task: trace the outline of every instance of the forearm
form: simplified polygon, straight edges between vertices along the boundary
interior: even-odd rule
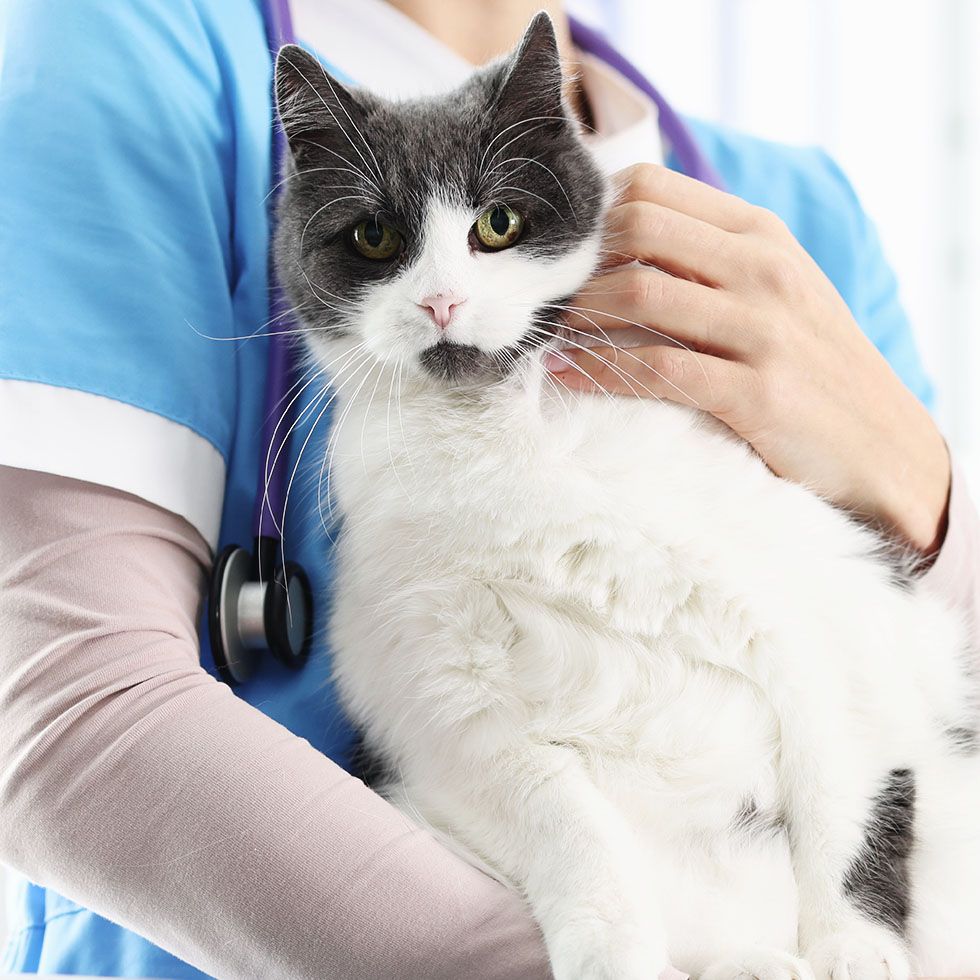
[[[921,578],[922,586],[940,598],[963,615],[969,627],[975,663],[980,674],[980,516],[969,494],[964,476],[954,459],[948,509],[948,525],[944,542],[934,562]]]
[[[126,494],[57,477],[0,467],[4,519],[0,540],[0,858],[37,881],[134,930],[217,978],[293,977],[546,978],[549,974],[537,929],[518,897],[457,859],[339,767],[211,678],[198,664],[196,622],[209,553],[202,539],[181,519]]]

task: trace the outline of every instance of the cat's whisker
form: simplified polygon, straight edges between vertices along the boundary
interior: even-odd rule
[[[367,465],[364,461],[364,428],[367,424],[368,416],[382,377],[384,376],[384,362],[377,361],[371,367],[364,381],[374,373],[374,367],[379,367],[378,378],[374,385],[374,390],[364,410],[364,419],[361,428],[361,460],[364,466],[364,475],[367,476]],[[317,512],[319,516],[321,526],[326,528],[323,519],[323,483],[327,458],[327,454],[325,453],[320,465],[320,474],[317,480]],[[330,499],[330,489],[328,481],[327,492],[327,508],[333,518],[333,510]],[[350,408],[349,404],[341,418],[341,422]],[[361,389],[360,385],[354,395],[355,399]],[[340,423],[331,430],[336,431],[339,427]],[[330,443],[328,438],[328,449]]]
[[[286,560],[285,535],[286,515],[288,511],[288,504],[292,486],[301,463],[303,455],[318,425],[332,402],[334,396],[331,396],[321,408],[306,437],[301,447],[288,481],[283,507],[282,529],[280,533],[280,540],[281,562],[285,565]],[[292,615],[287,590],[287,615]]]
[[[642,365],[691,402],[696,407],[700,407],[696,399],[668,379],[642,359],[631,353],[629,349],[613,343],[609,345],[616,351],[630,357],[635,361]],[[563,323],[563,329],[587,337],[592,337],[596,335],[585,331],[578,330]],[[594,348],[576,344],[580,348],[587,351],[598,360],[606,360],[595,352]],[[665,400],[660,396],[656,395],[636,378],[630,375],[632,379],[642,386],[647,392],[661,401]],[[568,343],[576,343],[563,335],[562,339]],[[592,324],[599,330],[598,325]]]
[[[356,310],[358,305],[342,297],[337,296],[317,283],[313,282],[305,271],[301,269],[301,273],[308,287],[311,294],[320,306],[339,314],[343,317],[347,316],[351,310]],[[318,290],[321,290],[331,297],[344,304],[348,308],[344,309],[321,298],[318,294]]]
[[[314,146],[323,151],[335,157],[343,162],[367,184],[380,198],[382,195],[382,191],[379,183],[362,170],[357,167],[355,163],[336,151],[317,142],[304,137],[304,141],[307,145]]]
[[[391,379],[389,385],[386,407],[386,436],[388,457],[392,472],[396,479],[402,492],[409,501],[413,500],[401,478],[392,447],[391,426],[391,411],[395,380],[399,375],[403,358],[397,358],[394,366],[391,371]],[[403,452],[406,447],[403,443],[401,448]]]
[[[563,184],[553,171],[540,161],[534,158],[522,157],[510,157],[490,168],[487,172],[490,173],[511,162],[521,162],[521,166],[528,164],[534,164],[542,168],[552,177],[564,196],[573,218],[577,222],[577,218],[574,208]],[[502,179],[509,180],[521,167],[517,167],[508,172]]]
[[[629,349],[613,343],[605,332],[595,324],[596,329],[602,333],[609,346],[635,360],[656,375],[686,398],[692,402],[695,407],[700,407],[699,402],[681,388],[664,377],[662,373],[656,370],[645,361],[633,354]],[[584,337],[594,337],[596,334],[572,328],[565,323],[564,328]]]
[[[402,383],[403,370],[405,363],[404,359],[399,359],[398,366],[397,391],[396,395],[400,433],[403,447],[407,450],[408,442],[404,426],[404,421],[402,408],[403,404]],[[414,476],[415,472],[414,461],[411,453],[406,452],[405,456],[409,466]]]
[[[325,385],[314,397],[299,419],[295,420],[291,426],[286,436],[290,435],[303,420],[313,414],[328,389]],[[285,505],[282,514],[277,515],[269,508],[272,524],[280,536],[281,541],[285,536],[286,512]],[[264,481],[262,500],[262,506],[267,508],[270,502],[269,491],[270,478],[267,468]],[[257,555],[259,583],[263,583],[263,574],[261,564],[261,552]]]
[[[565,221],[565,218],[558,209],[549,201],[545,198],[524,188],[514,185],[496,185],[493,190],[494,195],[501,191],[509,190],[532,197],[549,207],[553,210],[560,220]]]
[[[570,330],[586,337],[593,337],[597,335],[601,336],[607,345],[613,347],[619,346],[610,336],[606,330],[600,327],[597,323],[593,323],[594,333],[577,329],[570,326],[566,321],[562,321],[562,330]]]
[[[385,362],[379,360],[379,371],[375,386],[368,400],[368,404],[364,407],[360,438],[360,451],[362,467],[363,472],[366,478],[368,475],[367,463],[365,457],[364,444],[366,428],[371,408],[379,386],[384,374]]]
[[[301,68],[284,56],[287,62],[291,67],[304,81],[326,110],[365,166],[371,172],[381,181],[380,167],[374,154],[365,138],[354,122],[346,108],[338,97],[334,86],[322,63],[318,62],[323,78],[329,87],[334,99],[357,133],[368,152],[374,161],[376,169],[374,171],[351,137],[348,131],[320,91],[303,72]]]
[[[290,429],[280,442],[274,458],[270,460],[272,449],[276,444],[278,433],[283,422],[296,402],[313,381],[325,374],[340,358],[349,358],[336,372],[342,371],[352,357],[356,356],[359,350],[366,346],[363,342],[355,345],[320,366],[313,376],[296,393],[282,412],[273,430],[264,465],[264,477],[265,491],[264,502],[268,502],[268,488],[272,473],[278,464],[281,455],[288,444],[289,437],[294,429],[301,424],[312,412],[308,405],[292,423]],[[324,390],[329,387],[329,383],[324,386]]]
[[[318,60],[324,79],[327,83],[335,99],[343,110],[345,115],[359,137],[365,148],[370,155],[374,165],[373,173],[375,174],[379,182],[383,182],[382,169],[380,164],[369,142],[361,131],[343,103],[337,98],[337,94],[332,80],[321,62]],[[367,167],[367,162],[359,152],[358,154]],[[346,137],[350,138],[345,129],[341,126]]]
[[[344,388],[354,377],[356,372],[372,358],[371,352],[365,351],[357,359],[355,364],[350,367],[350,375],[346,378],[340,378],[341,371],[350,366],[350,362],[342,366],[330,381],[328,387],[331,391],[330,397],[324,408],[329,408],[341,394]],[[324,519],[322,503],[324,478],[327,455],[325,450],[323,459],[318,474],[316,495],[318,517],[322,528],[329,536],[330,530]],[[332,507],[330,499],[332,492],[328,481],[327,491],[328,495],[327,501],[332,525],[333,521]],[[336,430],[336,426],[331,426],[331,435]]]
[[[584,368],[560,350],[552,348],[551,353],[553,353],[575,370],[587,380],[592,382],[592,378]],[[622,412],[622,402],[613,394],[600,387],[597,387],[597,392],[603,395],[610,404],[618,411]],[[540,336],[550,339],[554,339],[554,332],[542,330],[540,327],[535,329]],[[554,379],[551,379],[555,384]]]
[[[562,341],[588,353],[596,359],[607,366],[623,380],[637,398],[641,397],[630,382],[634,382],[655,399],[662,402],[663,398],[655,393],[634,376],[625,371],[612,361],[596,353],[594,349],[585,346],[563,336]],[[614,350],[627,355],[626,349],[614,345]],[[633,355],[633,359],[648,366]],[[650,368],[653,373],[659,373]]]
[[[275,183],[267,194],[263,199],[263,203],[267,203],[270,198],[282,187],[290,181],[298,177],[306,176],[320,172],[343,172],[352,174],[363,179],[364,175],[362,171],[352,167],[321,167],[323,166],[299,170],[295,169],[288,173]],[[353,186],[362,187],[363,183]]]
[[[526,117],[502,129],[485,147],[478,166],[478,170],[482,173],[484,169],[486,161],[486,156],[493,144],[508,132],[518,126],[534,122],[543,121],[558,121],[563,123],[567,123],[567,118],[563,115],[538,115],[540,116]],[[495,152],[494,157],[500,154],[514,140],[512,140]]]
[[[356,200],[363,199],[363,195],[345,195],[330,200],[316,210],[307,221],[300,236],[298,250],[301,257],[303,252],[305,243],[305,236],[311,223],[315,220],[317,216],[328,208],[345,200]]]
[[[347,418],[352,410],[363,387],[373,372],[373,367],[369,367],[368,371],[344,407],[340,417],[332,428],[327,444],[324,461],[321,465],[321,480],[324,474],[324,464],[328,488],[331,484],[331,475],[333,471],[333,462],[338,446],[340,433]],[[328,492],[327,502],[331,521],[333,523],[333,495]],[[376,365],[382,362],[375,362]]]
[[[189,321],[185,319],[185,324],[202,339],[219,342],[249,341],[261,336],[285,336],[293,334],[301,334],[305,332],[303,328],[268,332],[263,332],[265,328],[278,320],[291,317],[299,310],[305,308],[307,304],[301,304],[286,310],[267,320],[257,328],[251,334],[231,337],[207,335],[199,330]]]
[[[630,253],[614,249],[604,246],[600,246],[597,250],[601,253],[623,257],[631,262],[636,261],[641,261],[641,264],[650,266],[650,263],[642,262],[642,260],[638,260],[636,256]]]
[[[317,417],[310,429],[297,457],[287,488],[283,509],[283,524],[285,527],[285,520],[292,483],[299,469],[303,454],[316,427],[323,416],[337,396],[337,380],[345,369],[354,361],[351,371],[356,371],[370,357],[368,352],[353,355],[337,371],[329,383],[324,386],[314,399],[309,411],[304,411],[305,418],[309,418],[318,407]],[[284,544],[285,533],[283,528],[280,532]]]
[[[690,353],[697,353],[692,348],[675,338],[647,325],[616,315],[603,311],[587,308],[567,306],[550,303],[544,305],[548,307],[578,314],[582,318],[596,326],[595,321],[585,314],[589,313],[608,317],[641,329],[667,340]],[[708,381],[708,376],[703,366],[698,362],[705,380]],[[689,398],[684,391],[679,392]]]
[[[292,433],[308,419],[317,409],[319,403],[330,389],[330,384],[325,384],[293,422],[280,443],[274,459],[270,462],[271,449],[276,443],[275,434],[279,429],[283,420],[288,413],[289,407],[284,411],[276,425],[264,465],[263,496],[263,507],[269,504],[269,488],[272,473],[275,469]],[[282,515],[277,515],[270,510],[271,518],[274,526],[282,537],[284,536],[285,518],[285,502]],[[290,403],[290,407],[302,393],[301,390]],[[326,364],[317,376],[323,373],[330,366]],[[337,370],[342,371],[347,365],[346,363]],[[311,383],[314,378],[304,386],[304,390]],[[353,352],[347,351],[353,357],[357,355]],[[279,520],[283,522],[280,527]]]

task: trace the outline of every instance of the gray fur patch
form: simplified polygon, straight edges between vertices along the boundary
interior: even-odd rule
[[[912,770],[898,769],[890,772],[883,788],[874,799],[866,827],[863,845],[848,871],[844,885],[846,894],[862,912],[901,935],[905,932],[910,911],[910,883],[908,863],[914,844],[915,779]]]

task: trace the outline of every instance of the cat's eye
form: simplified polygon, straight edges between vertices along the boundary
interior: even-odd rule
[[[351,244],[359,253],[367,258],[375,260],[384,260],[392,258],[400,251],[402,243],[401,235],[397,230],[377,220],[371,219],[361,222],[352,228],[350,234]]]
[[[506,205],[497,205],[484,212],[478,219],[473,229],[478,242],[487,249],[498,250],[507,248],[515,244],[523,231],[524,221],[521,215]]]

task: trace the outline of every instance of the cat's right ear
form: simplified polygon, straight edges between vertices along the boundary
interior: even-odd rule
[[[328,73],[314,56],[298,45],[290,44],[279,49],[275,65],[275,89],[276,107],[294,157],[317,145],[329,148],[335,137],[342,136],[358,126],[357,120],[363,113],[354,97],[341,82]]]

